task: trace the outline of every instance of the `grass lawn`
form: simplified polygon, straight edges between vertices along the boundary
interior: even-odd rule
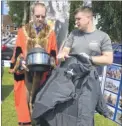
[[[2,111],[2,126],[18,126],[17,121],[16,113],[15,111],[14,104],[13,89],[13,75],[9,74],[8,73],[8,68],[4,68],[4,74],[2,80],[2,109],[1,107]],[[95,126],[119,126],[119,125],[115,123],[108,119],[106,119],[102,116],[101,116],[98,114],[96,114],[95,117]]]

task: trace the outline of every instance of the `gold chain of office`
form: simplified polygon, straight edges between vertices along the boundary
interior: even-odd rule
[[[29,23],[24,26],[23,27],[24,33],[27,39],[27,49],[28,51],[33,48],[34,48],[35,45],[38,44],[43,48],[46,49],[47,47],[48,42],[48,38],[51,32],[51,30],[50,26],[46,25],[45,24],[43,28],[37,35],[36,31],[33,26],[33,22],[31,22]]]

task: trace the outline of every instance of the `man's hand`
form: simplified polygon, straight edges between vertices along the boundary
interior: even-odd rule
[[[64,47],[62,51],[59,51],[61,52],[57,55],[57,59],[64,61],[65,59],[71,57],[68,55],[70,51],[70,48],[66,47]]]
[[[92,57],[85,53],[80,53],[80,55],[81,55],[90,61],[91,61],[92,64],[94,64],[92,58]]]
[[[59,53],[57,56],[57,60],[58,59],[62,61],[65,61],[65,59],[71,57],[67,54],[62,52],[63,53]]]
[[[34,46],[37,47],[42,48],[41,45],[37,44]]]
[[[87,54],[85,53],[81,53],[79,54],[88,59],[90,59],[90,56]]]
[[[25,71],[29,71],[29,70],[26,65],[26,63],[23,59],[21,62],[21,65],[22,69],[27,70]]]
[[[15,73],[14,69],[10,69],[8,70],[9,74],[14,74]]]

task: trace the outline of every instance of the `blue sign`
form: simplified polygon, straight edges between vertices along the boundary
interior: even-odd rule
[[[103,94],[104,98],[105,99],[108,106],[109,112],[109,118],[115,122],[121,125],[122,125],[122,65],[114,64],[107,66],[106,75],[105,74],[104,90]]]

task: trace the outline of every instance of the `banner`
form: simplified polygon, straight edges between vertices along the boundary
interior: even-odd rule
[[[68,0],[56,1],[58,0],[51,0],[53,1],[48,1],[47,4],[47,23],[51,25],[55,31],[56,33],[58,49],[59,49],[62,43],[65,39],[67,37],[68,31],[69,22],[69,18],[70,2],[69,4]]]

